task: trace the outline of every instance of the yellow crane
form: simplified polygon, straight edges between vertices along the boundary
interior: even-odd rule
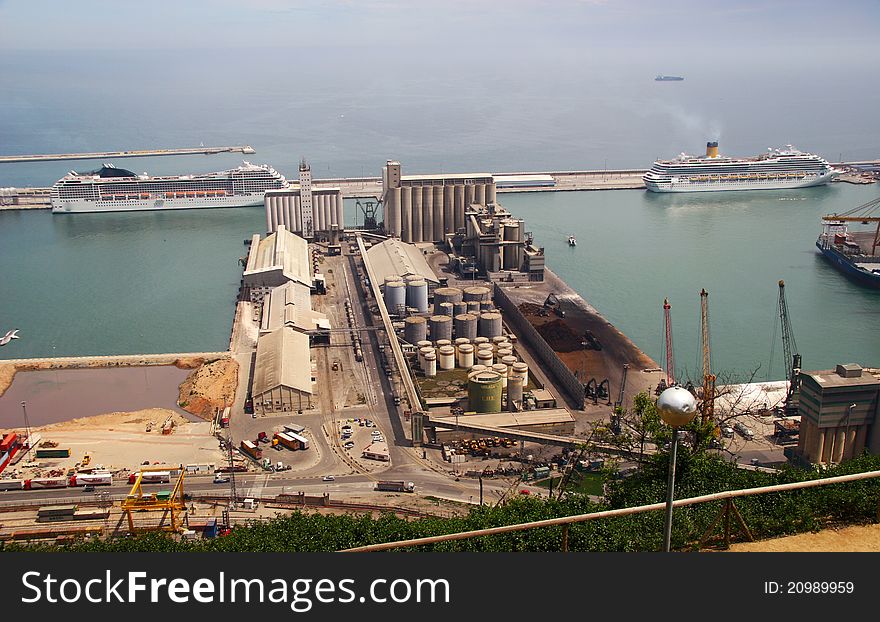
[[[714,421],[714,408],[716,375],[711,372],[711,359],[709,325],[708,292],[703,288],[700,293],[701,301],[701,336],[703,377],[702,400],[700,407],[701,417],[701,423],[705,425],[709,421]]]
[[[130,531],[143,530],[153,530],[149,527],[136,526],[134,521],[133,512],[154,511],[159,511],[163,512],[155,529],[178,532],[182,530],[183,515],[186,509],[184,497],[184,483],[185,471],[182,464],[175,467],[167,465],[143,467],[138,472],[130,492],[121,506],[127,517]],[[154,492],[144,492],[142,487],[144,476],[149,473],[170,472],[174,470],[178,472],[177,478],[170,493]],[[170,518],[169,522],[165,522],[166,515]],[[169,475],[169,484],[173,477]]]

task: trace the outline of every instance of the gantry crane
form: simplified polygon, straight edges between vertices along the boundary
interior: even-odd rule
[[[675,385],[674,359],[671,316],[671,306],[666,297],[663,302],[665,334],[665,351],[666,373],[666,386],[670,387]]]
[[[701,338],[703,379],[702,400],[700,408],[701,416],[701,421],[704,425],[709,421],[714,421],[714,408],[716,375],[711,372],[711,364],[710,336],[709,325],[708,292],[703,288],[700,293],[701,303]]]
[[[876,223],[877,227],[874,233],[871,249],[871,255],[876,255],[878,246],[880,246],[880,216],[874,215],[880,207],[880,197],[841,214],[835,214],[823,216],[823,221],[830,223],[858,222],[862,224]]]
[[[183,515],[186,509],[183,486],[185,471],[182,464],[175,467],[163,466],[156,466],[142,467],[139,471],[129,494],[122,503],[122,509],[126,514],[130,530],[133,534],[137,530],[150,530],[154,528],[135,525],[132,513],[143,511],[160,511],[164,512],[155,528],[167,531],[182,531]],[[143,493],[142,480],[145,473],[169,471],[176,470],[179,474],[170,493],[154,492]],[[166,523],[164,517],[170,513],[170,522]]]
[[[790,321],[785,298],[784,281],[780,279],[779,284],[778,308],[781,325],[785,365],[790,365],[788,372],[788,380],[789,384],[784,402],[786,415],[796,415],[798,410],[799,382],[799,374],[802,363],[795,340]]]

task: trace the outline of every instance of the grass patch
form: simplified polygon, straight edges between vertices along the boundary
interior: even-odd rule
[[[576,471],[571,474],[565,491],[596,496],[603,496],[603,478],[601,474],[597,473],[587,473]],[[556,476],[533,483],[534,485],[545,488],[549,488],[551,480],[553,484],[553,490],[556,491],[560,482],[561,476]]]

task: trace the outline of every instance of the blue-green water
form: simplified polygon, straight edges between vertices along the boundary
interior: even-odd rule
[[[709,290],[714,369],[744,375],[761,365],[757,378],[764,379],[775,348],[771,378],[783,377],[781,343],[770,346],[776,327],[777,280],[784,278],[790,315],[798,346],[807,368],[826,368],[839,362],[880,363],[880,293],[853,284],[826,264],[813,247],[821,214],[843,210],[876,197],[877,188],[836,184],[829,187],[788,191],[661,195],[637,191],[556,192],[499,195],[503,204],[526,223],[546,252],[549,266],[656,360],[660,361],[663,333],[661,303],[666,296],[671,302],[678,372],[699,369],[699,289]],[[241,271],[238,260],[247,250],[242,241],[265,227],[262,208],[56,216],[46,211],[0,211],[0,259],[5,271],[0,286],[0,314],[2,325],[21,329],[22,338],[3,348],[2,357],[221,350],[226,349]],[[565,238],[576,234],[579,246],[570,249]],[[347,201],[347,221],[354,219],[353,201]]]

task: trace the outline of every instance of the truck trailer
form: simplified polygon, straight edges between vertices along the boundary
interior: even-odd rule
[[[376,490],[380,491],[403,492],[414,492],[415,486],[413,482],[397,481],[379,481],[376,486]]]

